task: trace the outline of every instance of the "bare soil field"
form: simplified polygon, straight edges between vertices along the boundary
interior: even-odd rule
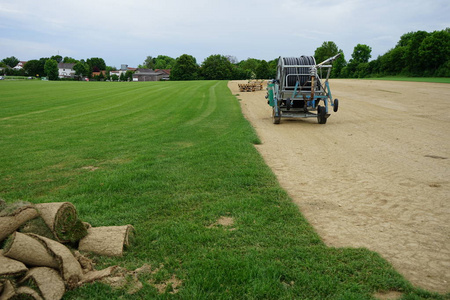
[[[317,119],[282,119],[279,125],[272,124],[271,109],[265,98],[266,91],[248,92],[239,92],[237,81],[230,82],[229,86],[233,94],[238,94],[244,114],[254,127],[262,142],[257,148],[280,182],[327,245],[334,247],[364,247],[377,252],[390,262],[402,274],[416,286],[439,292],[450,292],[450,84],[364,80],[329,80],[333,97],[340,100],[339,111],[332,114],[325,125],[317,124]]]

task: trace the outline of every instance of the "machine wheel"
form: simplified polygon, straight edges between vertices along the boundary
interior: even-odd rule
[[[319,124],[326,124],[327,120],[326,115],[326,111],[325,107],[323,107],[319,105],[317,109],[317,119]]]
[[[290,110],[291,106],[291,102],[290,98],[287,98],[286,101],[286,109],[289,110]]]
[[[281,116],[276,117],[275,114],[275,108],[273,108],[272,113],[272,118],[273,124],[280,124],[281,118]]]
[[[339,100],[337,99],[335,99],[333,105],[333,111],[336,112],[338,111],[339,105]]]

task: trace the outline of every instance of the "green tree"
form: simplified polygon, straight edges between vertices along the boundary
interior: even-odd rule
[[[175,64],[172,69],[170,75],[170,80],[197,80],[199,73],[199,66],[198,66],[195,58],[190,55],[184,54],[176,59]]]
[[[352,58],[350,61],[358,64],[361,63],[367,63],[369,60],[371,56],[371,52],[372,50],[370,46],[362,44],[358,44],[358,45],[354,47],[354,50],[352,54]]]
[[[9,57],[5,58],[1,61],[10,67],[13,68],[19,63],[19,59],[18,59],[14,56]]]
[[[383,75],[393,75],[400,74],[405,67],[406,66],[405,61],[405,55],[406,47],[397,45],[395,48],[391,49],[387,52],[380,58],[379,57],[380,63],[380,70]]]
[[[233,65],[233,67],[232,78],[235,80],[243,80],[247,79],[252,78],[252,72],[248,70],[245,70],[238,65]]]
[[[58,62],[52,59],[48,59],[45,63],[44,68],[44,70],[49,80],[58,80]]]
[[[139,65],[139,67],[150,69],[155,69],[155,61],[153,57],[151,56],[147,56],[147,57],[144,61],[143,65]]]
[[[342,53],[340,57],[336,59],[333,63],[333,67],[330,76],[334,78],[340,77],[342,70],[347,64],[342,50],[338,48],[336,44],[332,41],[326,41],[319,47],[315,51],[314,55],[316,63],[320,63],[331,57],[335,56],[339,53]]]
[[[256,70],[256,78],[261,79],[267,79],[271,78],[271,74],[269,64],[264,60],[262,60],[259,64]]]
[[[407,63],[407,69],[411,75],[422,76],[424,67],[419,55],[419,49],[422,41],[430,34],[424,31],[418,31],[407,34],[407,36],[403,35],[401,38],[401,41],[403,37],[403,42],[407,44],[405,54],[405,60]]]
[[[248,60],[244,60],[238,63],[238,66],[244,70],[249,71],[250,73],[249,79],[253,79],[257,77],[256,75],[258,66],[259,66],[260,62],[258,59],[250,58],[246,59]]]
[[[44,70],[40,61],[38,60],[29,60],[24,66],[25,73],[30,76],[44,75]]]
[[[333,62],[333,66],[331,71],[331,75],[329,75],[333,78],[337,78],[342,77],[342,71],[347,64],[344,54],[341,50],[338,51],[341,51],[341,55]]]
[[[342,52],[342,50],[338,49],[337,45],[332,41],[325,41],[327,42],[323,42],[323,44],[315,50],[314,57],[316,61],[316,63],[320,63],[331,57],[335,56],[336,55],[340,52]]]
[[[356,70],[354,77],[360,78],[364,78],[368,76],[370,74],[370,70],[369,63],[361,63],[357,65]]]
[[[381,74],[381,69],[380,56],[375,60],[369,61],[370,76],[374,76],[379,77]]]
[[[76,63],[79,61],[71,57],[67,57],[67,56],[63,58],[63,63]]]
[[[230,55],[225,55],[225,57],[229,60],[231,64],[235,65],[238,64],[239,61],[237,60],[236,56]]]
[[[52,59],[58,62],[59,63],[63,61],[63,57],[60,55],[53,55],[55,56],[51,56],[50,59]]]
[[[96,72],[98,72],[106,69],[106,65],[104,60],[102,58],[94,57],[86,60],[87,65],[88,63],[89,69],[89,73]]]
[[[277,67],[278,63],[278,58],[276,59],[274,59],[268,62],[270,71],[271,72],[269,78],[274,78],[272,79],[276,78]]]
[[[358,44],[358,45],[354,47],[354,50],[352,54],[352,57],[347,65],[343,70],[343,73],[345,77],[351,77],[349,78],[358,77],[358,72],[361,72],[357,70],[359,64],[364,63],[368,63],[369,60],[371,56],[371,47],[368,46],[363,44]]]
[[[115,74],[114,73],[111,77],[111,80],[114,81],[118,81],[119,79],[119,77]]]
[[[156,69],[172,69],[175,63],[175,59],[171,57],[163,55],[158,55],[154,60],[154,64],[153,68]]]
[[[443,31],[435,31],[423,39],[422,43],[420,44],[419,51],[419,57],[422,66],[425,71],[426,69],[426,76],[434,76],[439,67],[443,65],[449,60],[450,56],[450,33],[447,31],[441,30]]]
[[[81,60],[75,64],[73,68],[75,70],[75,74],[80,77],[87,76],[89,73],[89,66],[83,61],[85,60]]]
[[[414,32],[409,32],[405,34],[403,34],[400,38],[400,39],[397,43],[396,47],[399,46],[404,47],[408,46],[411,40],[415,34]]]
[[[45,64],[49,58],[41,58],[39,59],[40,67],[40,73],[37,73],[41,75],[39,76],[45,76],[47,75],[45,71]]]
[[[127,70],[125,74],[125,80],[130,81],[132,81],[132,77],[133,73],[131,70]]]
[[[121,72],[120,77],[119,76],[120,81],[126,81],[125,73]]]
[[[206,80],[221,80],[232,79],[233,69],[232,65],[226,57],[222,55],[212,55],[207,57],[202,64],[201,69],[202,74]]]

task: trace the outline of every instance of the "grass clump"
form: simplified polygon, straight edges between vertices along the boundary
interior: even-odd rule
[[[135,241],[122,258],[95,257],[99,267],[114,264],[133,270],[145,264],[162,267],[152,280],[142,280],[142,288],[131,295],[123,289],[114,289],[102,283],[89,284],[66,294],[67,299],[126,299],[147,298],[214,299],[371,299],[376,291],[399,291],[411,299],[426,297],[438,299],[443,296],[415,289],[379,255],[365,249],[340,249],[326,247],[279,184],[254,147],[254,143],[260,142],[254,131],[242,115],[237,99],[228,90],[226,82],[214,81],[129,83],[12,81],[0,83],[0,127],[2,131],[0,150],[0,196],[10,201],[21,199],[33,202],[67,201],[74,204],[81,219],[95,226],[132,224],[136,230]],[[229,225],[218,222],[225,217],[234,220]],[[166,284],[165,288],[158,288],[157,284]]]

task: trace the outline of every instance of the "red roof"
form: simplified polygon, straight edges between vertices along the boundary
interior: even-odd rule
[[[103,71],[96,72],[92,72],[92,76],[99,76],[101,72],[103,75],[106,75],[106,70],[101,70]]]
[[[171,69],[156,69],[155,72],[162,72],[166,74],[166,75],[170,75]]]

